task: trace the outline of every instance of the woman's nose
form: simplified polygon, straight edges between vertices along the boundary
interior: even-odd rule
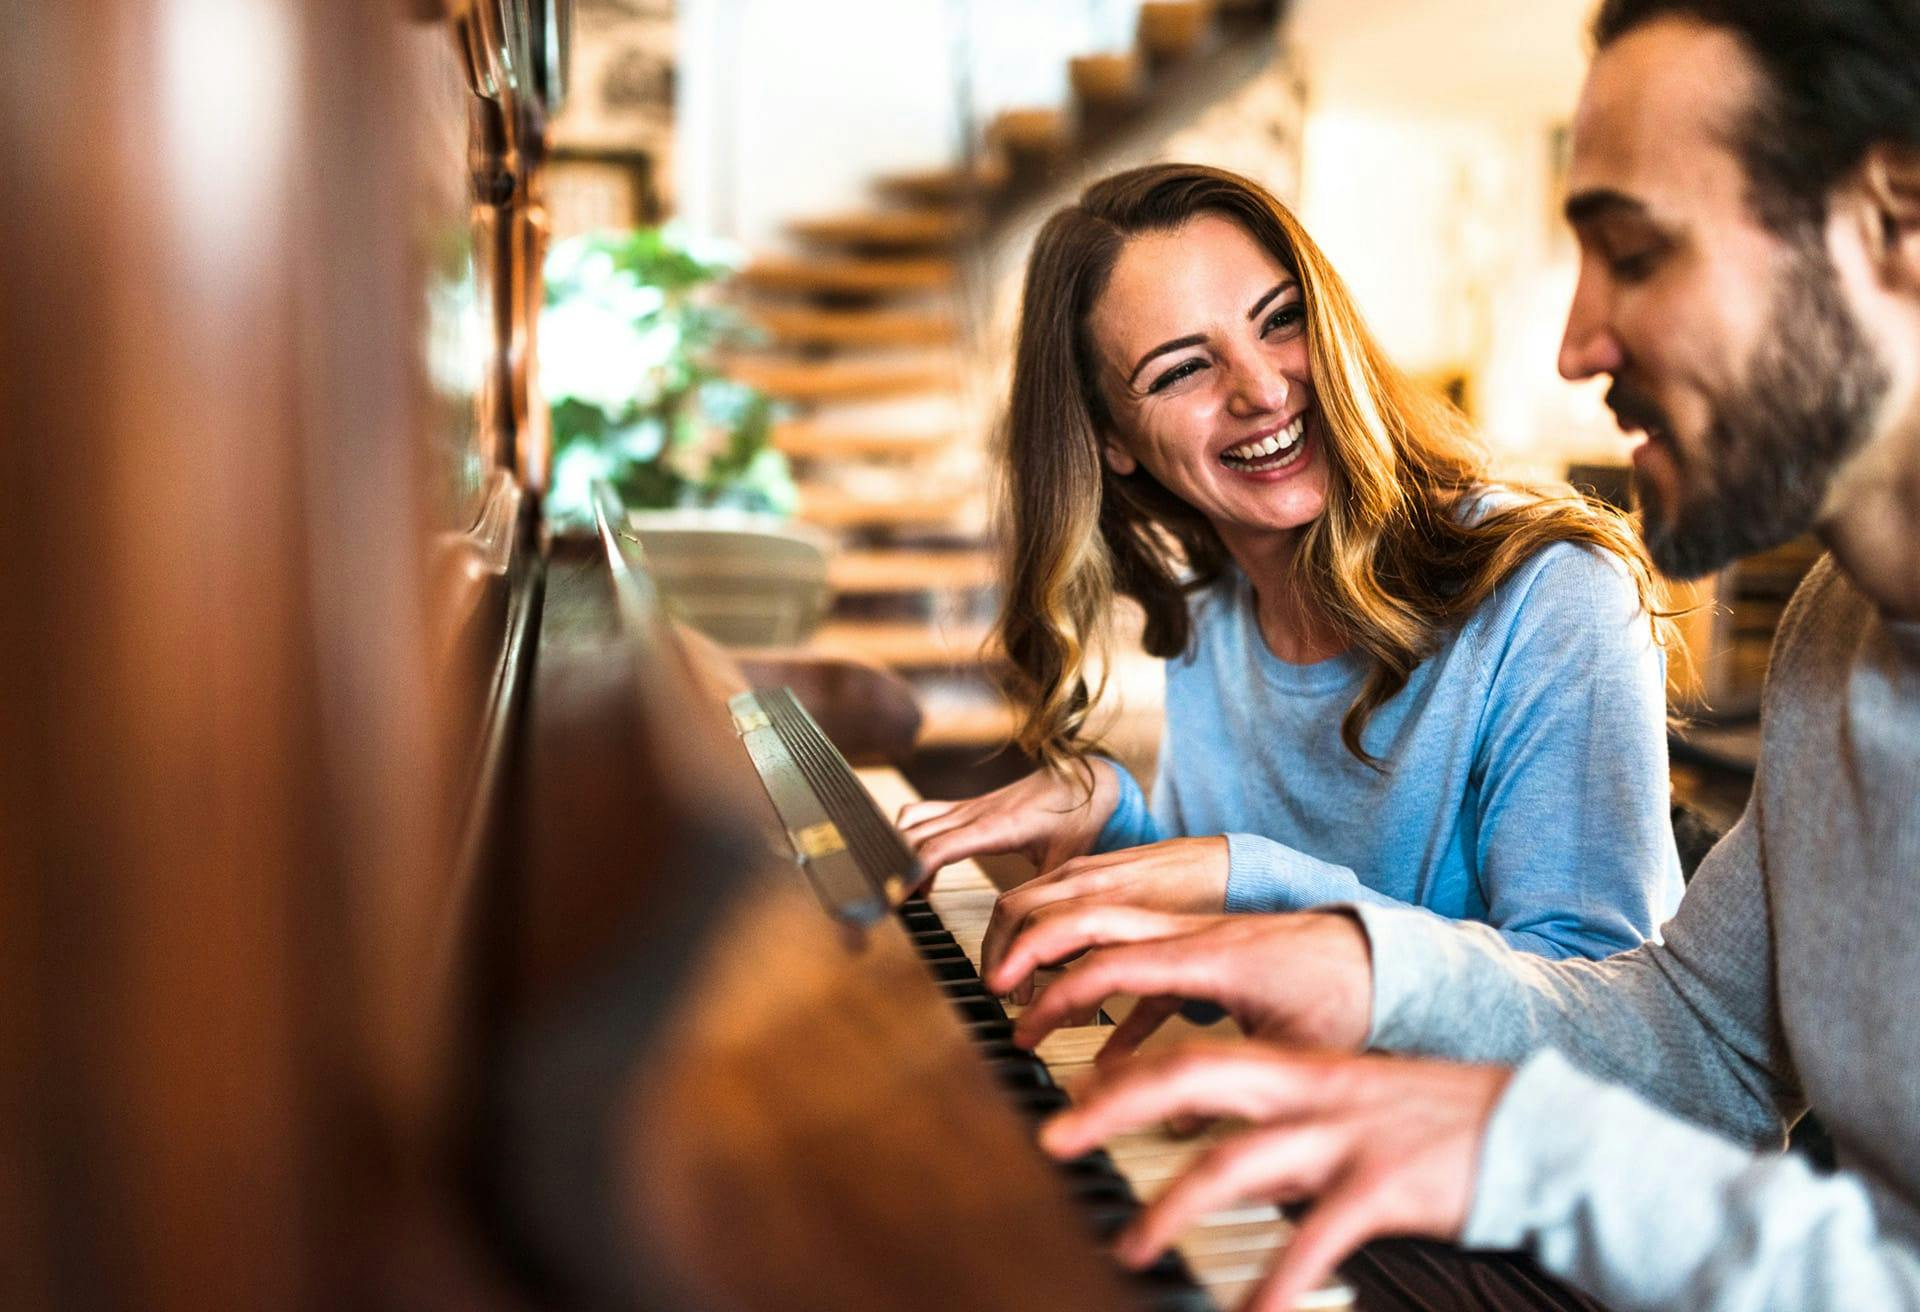
[[[1233,376],[1233,391],[1229,404],[1235,413],[1248,416],[1282,412],[1288,404],[1292,385],[1285,373],[1266,361],[1257,361],[1234,367]]]

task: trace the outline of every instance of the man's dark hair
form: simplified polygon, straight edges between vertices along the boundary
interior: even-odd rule
[[[1599,50],[1648,21],[1666,17],[1687,18],[1731,31],[1760,64],[1766,83],[1746,120],[1735,126],[1733,145],[1747,172],[1755,216],[1778,235],[1803,238],[1825,223],[1829,193],[1881,141],[1920,149],[1920,0],[1603,0],[1592,26],[1593,41]]]

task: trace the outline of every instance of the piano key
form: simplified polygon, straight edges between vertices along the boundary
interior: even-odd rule
[[[1149,1306],[1173,1312],[1238,1306],[1253,1290],[1291,1234],[1291,1224],[1272,1203],[1249,1203],[1216,1211],[1200,1218],[1174,1246],[1179,1258],[1163,1302],[1150,1298]],[[909,927],[927,926],[913,935],[922,955],[938,962],[941,979],[965,982],[954,967],[964,959],[977,981],[981,945],[999,891],[975,862],[963,860],[941,871],[930,889],[900,907]],[[1114,1137],[1103,1149],[1061,1165],[1069,1175],[1110,1184],[1119,1178],[1135,1199],[1152,1199],[1200,1156],[1239,1126],[1226,1121],[1193,1136],[1177,1137],[1162,1129],[1143,1129]],[[1094,1059],[1112,1033],[1111,1023],[1060,1028],[1043,1040],[1033,1053],[1055,1086],[1036,1104],[1022,1102],[1031,1115],[1039,1104],[1059,1108],[1070,1102],[1073,1085],[1094,1073]],[[1011,1022],[1023,1009],[1002,999],[1003,1021],[973,1025],[974,1038],[993,1062],[1012,1065]],[[1331,1283],[1302,1297],[1301,1309],[1352,1308],[1352,1294],[1343,1285]],[[885,771],[860,773],[886,810],[891,799],[873,784]],[[1105,1223],[1125,1224],[1105,1210]],[[1206,1292],[1194,1290],[1185,1273]],[[1042,988],[1049,971],[1036,981]]]

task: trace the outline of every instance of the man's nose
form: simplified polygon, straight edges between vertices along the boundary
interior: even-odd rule
[[[1618,373],[1624,361],[1624,351],[1610,322],[1606,292],[1599,280],[1583,272],[1577,283],[1557,361],[1559,373],[1570,381],[1578,381],[1605,373]]]

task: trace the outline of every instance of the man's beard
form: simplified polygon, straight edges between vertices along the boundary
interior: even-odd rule
[[[1769,313],[1772,325],[1746,362],[1744,386],[1718,403],[1701,455],[1693,457],[1673,446],[1683,490],[1690,475],[1697,484],[1676,506],[1663,505],[1650,480],[1635,480],[1643,504],[1642,531],[1650,557],[1663,574],[1682,579],[1703,576],[1738,558],[1784,543],[1813,526],[1835,471],[1868,437],[1877,408],[1890,383],[1887,371],[1848,307],[1819,236],[1812,234],[1796,243],[1789,267],[1779,276]],[[1645,407],[1644,400],[1630,394],[1607,399],[1617,412]]]

